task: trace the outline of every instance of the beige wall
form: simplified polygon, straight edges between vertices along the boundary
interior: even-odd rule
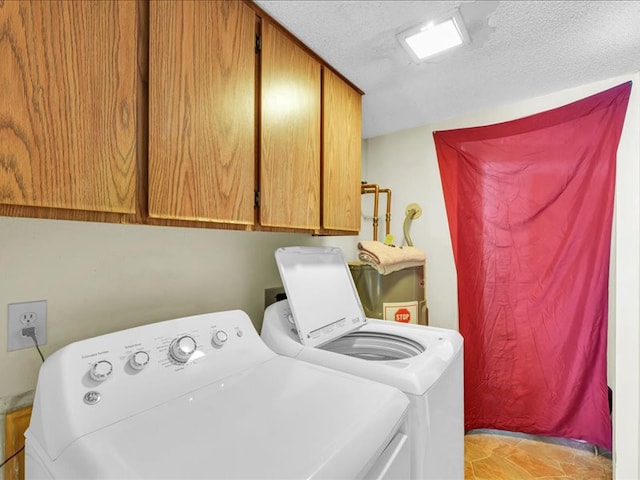
[[[45,356],[73,341],[147,323],[193,314],[239,308],[245,310],[257,326],[261,325],[264,302],[264,288],[281,284],[273,255],[274,250],[281,246],[312,243],[312,236],[275,233],[244,232],[202,229],[157,227],[0,217],[0,307],[5,313],[8,303],[45,299],[48,303],[47,343],[42,349]],[[0,333],[0,398],[16,395],[34,388],[40,360],[35,349],[6,352],[6,313]]]
[[[632,74],[559,92],[546,96],[495,108],[464,117],[366,140],[364,150],[366,180],[391,189],[393,193],[392,212],[392,232],[396,238],[396,243],[401,243],[404,211],[409,202],[417,202],[423,209],[422,217],[413,222],[410,233],[415,245],[427,253],[427,296],[430,324],[450,328],[458,328],[456,275],[437,160],[432,135],[433,131],[483,125],[507,121],[550,109],[591,95],[629,80],[634,83],[625,125],[619,148],[615,227],[616,232],[611,283],[609,370],[610,383],[615,389],[614,441],[616,478],[640,478],[638,459],[640,436],[640,381],[638,374],[640,363],[640,310],[638,304],[640,294],[639,267],[640,243],[638,229],[640,218],[640,175],[638,169],[640,158],[640,96],[637,90],[640,85],[640,74]],[[364,219],[361,238],[371,238],[369,219]],[[371,208],[366,197],[363,201],[363,212],[367,215]]]

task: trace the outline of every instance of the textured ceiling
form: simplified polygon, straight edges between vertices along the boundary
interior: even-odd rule
[[[640,1],[374,1],[256,0],[257,4],[363,91],[363,139],[466,114],[493,106],[533,97],[623,74],[640,71]],[[417,24],[440,19],[456,9],[460,11],[472,41],[434,60],[415,64],[396,39],[397,34]]]

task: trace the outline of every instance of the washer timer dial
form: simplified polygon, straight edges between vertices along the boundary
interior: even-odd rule
[[[111,375],[113,371],[113,367],[112,363],[106,360],[102,360],[93,364],[89,371],[89,375],[91,379],[97,382],[102,382],[106,380]]]
[[[171,359],[179,363],[187,363],[190,358],[195,352],[197,348],[197,344],[194,338],[188,335],[184,335],[173,340],[169,348],[169,355]]]

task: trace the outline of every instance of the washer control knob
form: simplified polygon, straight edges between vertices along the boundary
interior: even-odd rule
[[[213,335],[212,340],[213,344],[216,346],[221,347],[227,342],[228,338],[228,336],[226,332],[222,330],[216,330]]]
[[[130,356],[129,361],[129,366],[133,369],[139,371],[145,368],[148,364],[150,360],[150,357],[148,353],[144,351],[137,351]]]
[[[175,361],[179,363],[187,363],[190,358],[195,352],[197,348],[197,344],[194,338],[188,335],[184,335],[173,340],[169,348],[169,356]]]
[[[111,375],[113,371],[113,367],[112,363],[106,360],[102,360],[93,364],[89,371],[89,375],[91,379],[97,382],[102,382],[106,380]]]

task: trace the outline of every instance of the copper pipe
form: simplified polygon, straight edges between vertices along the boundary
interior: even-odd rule
[[[379,193],[386,193],[387,195],[386,211],[385,220],[385,231],[386,237],[390,235],[391,210],[391,189],[379,189]]]
[[[377,242],[378,220],[378,214],[379,192],[379,186],[376,184],[371,184],[363,183],[361,186],[361,194],[374,193],[374,205],[373,228],[373,240]]]
[[[379,194],[384,192],[387,196],[385,220],[385,232],[386,236],[390,236],[391,212],[391,196],[392,194],[391,189],[382,189],[376,184],[371,184],[365,183],[361,185],[361,194],[375,193],[374,201],[373,232],[373,240],[376,241],[378,236],[378,231],[379,219],[378,215],[379,205]]]

